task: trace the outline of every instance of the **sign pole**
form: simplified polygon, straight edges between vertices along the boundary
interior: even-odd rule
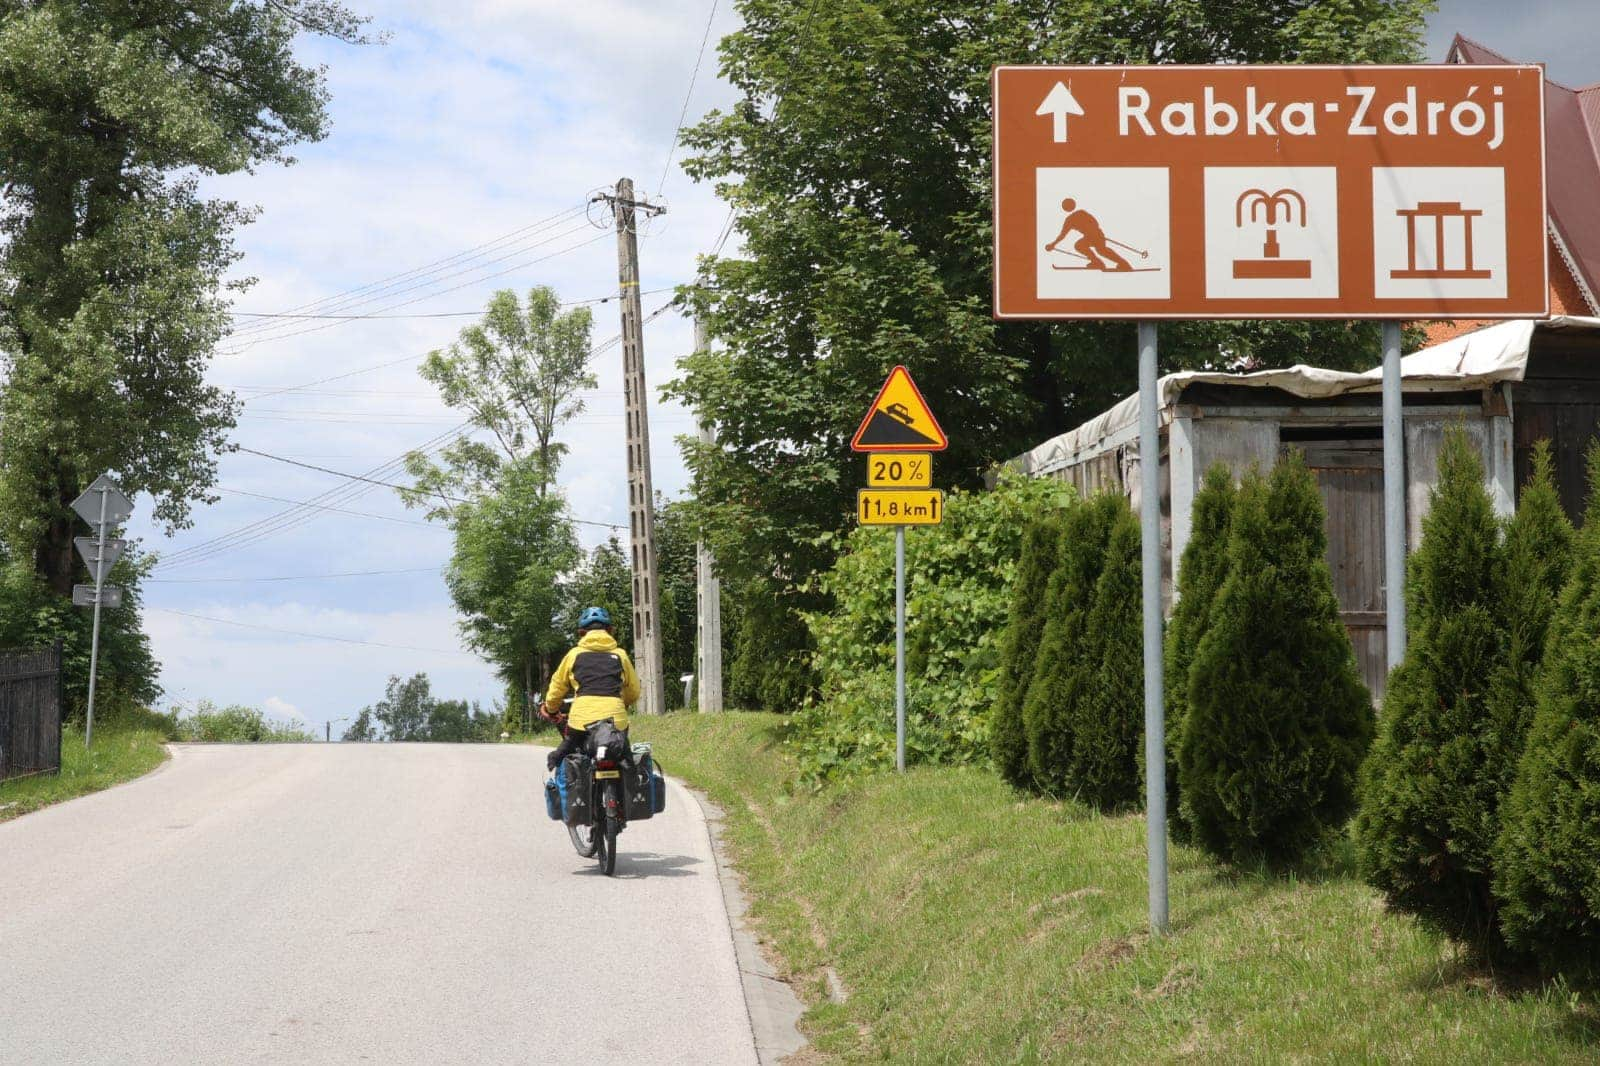
[[[905,769],[905,711],[906,705],[905,656],[905,547],[906,527],[899,524],[896,528],[896,570],[895,579],[896,601],[896,667],[895,690],[896,724],[896,771],[903,773]]]
[[[1403,660],[1406,648],[1405,563],[1406,545],[1405,484],[1405,452],[1401,363],[1401,328],[1398,322],[1386,320],[1383,325],[1382,419],[1383,423],[1386,615],[1387,659],[1391,670]]]
[[[1152,321],[1138,323],[1140,422],[1140,479],[1146,764],[1147,842],[1150,922],[1153,933],[1164,936],[1168,928],[1168,896],[1166,782],[1161,581],[1160,468],[1159,405],[1157,390],[1157,325]]]
[[[97,525],[97,557],[94,568],[95,590],[95,601],[93,607],[90,674],[86,717],[85,748],[89,748],[92,738],[93,719],[96,691],[98,644],[101,610],[101,595],[106,568],[101,561],[105,557],[107,526],[107,507],[110,488],[102,486],[99,491],[99,517]]]

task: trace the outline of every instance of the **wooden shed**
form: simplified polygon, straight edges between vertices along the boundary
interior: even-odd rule
[[[1342,611],[1367,685],[1380,698],[1386,681],[1381,371],[1354,374],[1303,366],[1255,373],[1182,372],[1160,379],[1161,495],[1164,598],[1170,612],[1173,558],[1180,558],[1190,536],[1192,501],[1206,470],[1220,461],[1239,477],[1253,465],[1268,470],[1288,448],[1300,448],[1318,480],[1327,510],[1329,559]],[[1482,452],[1488,486],[1497,511],[1509,515],[1530,469],[1530,448],[1539,438],[1552,440],[1562,504],[1576,521],[1586,496],[1583,453],[1600,426],[1600,318],[1558,318],[1543,322],[1513,321],[1481,329],[1416,353],[1402,360],[1408,545],[1415,549],[1437,473],[1438,450],[1447,426],[1462,425]],[[1133,396],[1084,424],[1017,457],[1012,464],[1032,475],[1063,478],[1087,493],[1109,490],[1127,493],[1137,509],[1139,494],[1138,396]]]

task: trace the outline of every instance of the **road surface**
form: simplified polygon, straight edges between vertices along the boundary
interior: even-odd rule
[[[613,880],[573,852],[563,827],[543,814],[543,749],[510,745],[178,745],[169,765],[136,782],[0,824],[0,1063],[753,1063],[756,1057],[722,896],[701,810],[680,787],[670,786],[667,813],[623,832]]]

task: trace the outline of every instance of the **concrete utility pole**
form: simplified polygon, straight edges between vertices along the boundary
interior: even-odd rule
[[[639,213],[661,214],[664,208],[635,200],[632,179],[620,178],[614,193],[603,196],[613,205],[618,241],[619,278],[627,435],[634,654],[642,688],[641,709],[644,714],[661,714],[665,709],[665,693],[658,611],[657,569],[654,530],[654,512],[640,295],[636,218]]]
[[[702,713],[714,713],[723,711],[722,676],[722,642],[720,600],[720,580],[714,572],[714,560],[704,541],[696,545],[697,603],[697,668],[698,710]],[[709,346],[704,323],[698,318],[695,323],[695,351],[706,351]],[[702,421],[699,427],[699,439],[703,445],[715,444],[715,431],[709,423]]]

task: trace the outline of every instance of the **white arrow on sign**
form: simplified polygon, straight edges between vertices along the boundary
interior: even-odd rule
[[[123,539],[110,538],[106,540],[102,555],[100,541],[95,537],[76,537],[74,541],[75,547],[89,569],[95,583],[103,583],[125,549],[127,542]]]
[[[1053,115],[1053,142],[1064,143],[1068,140],[1068,116],[1072,115],[1081,116],[1086,114],[1072,93],[1069,86],[1058,81],[1044,99],[1036,111],[1037,116]]]
[[[101,475],[71,505],[73,510],[92,526],[100,524],[102,514],[107,525],[119,525],[132,514],[132,502],[117,484],[108,475]],[[104,511],[102,512],[102,496],[104,500]]]
[[[115,585],[102,585],[98,590],[98,604],[108,609],[114,609],[122,606],[123,588]],[[97,601],[97,588],[93,585],[78,584],[73,587],[73,602],[75,606],[95,606]]]

